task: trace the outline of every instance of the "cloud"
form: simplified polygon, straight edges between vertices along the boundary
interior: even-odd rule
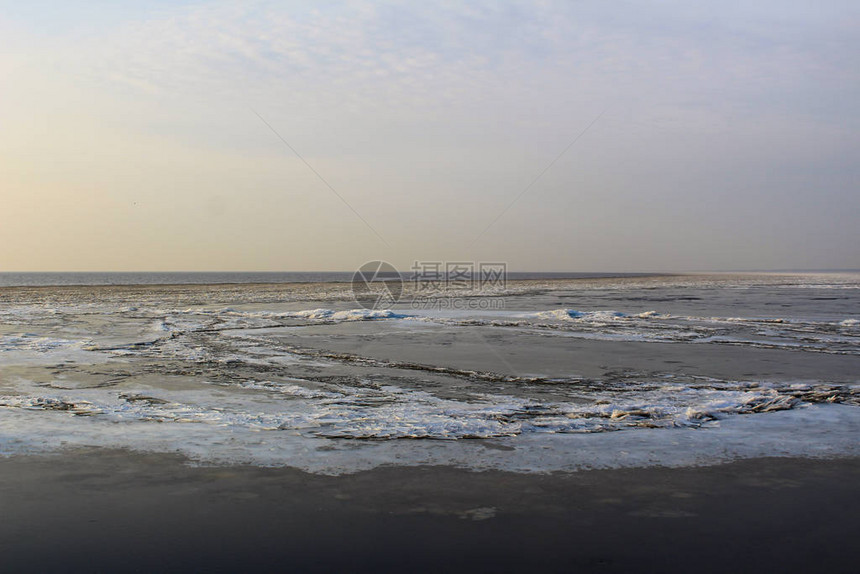
[[[69,176],[75,158],[85,155],[93,168],[141,173],[139,182],[120,181],[106,194],[155,187],[189,211],[215,193],[230,205],[231,189],[247,190],[252,171],[261,188],[250,191],[261,203],[283,191],[309,215],[290,220],[289,237],[336,234],[339,225],[356,232],[351,215],[322,191],[249,110],[259,111],[392,241],[402,246],[402,255],[440,251],[468,258],[461,248],[541,171],[598,112],[608,113],[490,233],[481,253],[527,266],[552,241],[577,247],[552,252],[558,268],[605,260],[631,266],[629,246],[645,251],[640,268],[687,265],[722,236],[727,245],[719,266],[738,257],[756,267],[756,253],[744,247],[782,225],[813,222],[820,234],[858,210],[856,190],[860,82],[858,9],[851,3],[762,2],[733,6],[715,2],[481,2],[210,2],[113,12],[108,23],[86,24],[86,11],[66,10],[67,28],[45,35],[26,17],[4,25],[7,49],[0,62],[8,74],[0,118],[8,128],[0,147],[19,160],[51,159],[50,168]],[[350,241],[347,255],[327,251],[322,267],[345,268],[375,246],[373,236]],[[250,209],[241,225],[253,244],[276,242],[277,232],[255,230]],[[218,172],[198,188],[166,182],[203,171]],[[590,255],[582,250],[589,236],[604,238],[604,245]],[[414,229],[427,221],[442,233],[415,234]],[[673,234],[692,238],[667,253]],[[802,255],[810,260],[824,248],[824,239]],[[770,250],[789,260],[799,250]],[[726,233],[725,220],[738,221],[736,233]],[[222,220],[238,210],[220,210]]]

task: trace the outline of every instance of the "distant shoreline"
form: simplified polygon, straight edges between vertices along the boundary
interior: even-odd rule
[[[354,272],[131,272],[104,273],[98,272],[0,272],[0,289],[19,288],[33,288],[130,287],[250,286],[331,285],[350,284]],[[858,270],[841,270],[821,271],[808,270],[804,271],[694,271],[672,272],[507,272],[507,283],[521,283],[547,281],[576,281],[610,279],[634,279],[663,277],[742,276],[777,276],[860,273]],[[405,281],[409,279],[409,270],[402,273]]]
[[[314,273],[298,272],[244,273],[240,272],[208,273],[204,272],[146,273],[123,272],[119,273],[79,273],[73,272],[41,273],[22,273],[0,272],[0,288],[51,287],[141,287],[163,286],[168,287],[193,286],[233,286],[238,285],[259,286],[333,284],[350,284],[354,272],[328,272]],[[685,274],[667,273],[627,273],[597,272],[593,273],[537,272],[509,272],[506,279],[510,282],[531,281],[613,279],[675,276]],[[409,272],[403,271],[405,281],[409,276]]]

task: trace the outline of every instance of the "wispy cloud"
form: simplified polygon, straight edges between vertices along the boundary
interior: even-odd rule
[[[720,100],[734,100],[803,86],[811,75],[824,81],[836,71],[858,78],[849,69],[839,69],[851,28],[834,33],[833,28],[809,26],[807,13],[783,14],[774,23],[775,8],[713,18],[707,9],[695,10],[679,3],[645,8],[637,4],[609,9],[596,4],[573,4],[566,2],[520,3],[332,3],[319,10],[306,5],[284,9],[280,3],[260,3],[192,5],[150,20],[128,24],[105,37],[91,39],[95,75],[171,93],[177,90],[212,91],[213,96],[271,90],[289,91],[312,100],[336,99],[341,105],[380,106],[437,105],[477,100],[491,88],[531,95],[548,92],[591,93],[600,99],[618,90],[634,89],[643,97],[685,100],[691,105],[715,100],[713,90],[720,90]]]
[[[294,202],[326,201],[276,145],[247,107],[258,109],[406,257],[458,256],[490,214],[499,213],[588,121],[607,106],[610,110],[581,146],[557,162],[489,235],[482,255],[529,264],[549,242],[579,246],[594,236],[605,242],[593,255],[582,247],[556,251],[557,267],[594,266],[603,259],[627,267],[638,256],[643,267],[688,265],[713,241],[726,241],[725,260],[748,257],[743,245],[762,241],[786,222],[805,224],[803,213],[816,215],[822,239],[860,207],[849,182],[857,176],[860,108],[860,12],[855,2],[763,2],[732,6],[719,2],[440,1],[436,2],[209,2],[116,9],[99,21],[73,1],[46,26],[41,15],[16,9],[0,26],[5,41],[0,67],[5,76],[0,144],[18,170],[47,157],[57,180],[72,178],[73,158],[84,156],[108,172],[172,152],[171,174],[220,170],[204,190],[167,181],[156,169],[139,180],[207,206],[212,193],[227,198],[253,176],[266,183],[253,191],[259,199],[285,194]],[[292,219],[296,235],[328,233],[355,217],[335,204],[320,203],[318,215]],[[350,242],[350,255],[337,254],[333,241],[322,266],[343,268],[379,243],[372,237]],[[737,231],[724,237],[724,220],[743,219]],[[674,226],[691,237],[684,246],[673,243]],[[435,234],[413,233],[417,225],[432,220]],[[824,248],[824,238],[804,255],[813,260]],[[776,249],[786,260],[799,252],[796,246]],[[250,236],[262,236],[252,224],[242,224]],[[760,226],[745,215],[755,208]],[[125,181],[113,193],[131,189]]]

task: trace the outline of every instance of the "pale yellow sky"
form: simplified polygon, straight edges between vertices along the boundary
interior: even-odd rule
[[[433,6],[356,2],[315,8],[309,3],[117,3],[109,8],[73,1],[54,11],[0,2],[0,105],[0,271],[261,270],[350,270],[370,259],[386,259],[406,269],[413,260],[507,261],[514,270],[662,270],[860,267],[858,121],[858,9],[851,3],[781,5],[727,8],[716,2],[706,8],[671,2],[622,14],[601,3],[441,3]],[[253,114],[257,110],[386,241],[381,240]],[[475,243],[482,231],[605,109],[605,114]]]

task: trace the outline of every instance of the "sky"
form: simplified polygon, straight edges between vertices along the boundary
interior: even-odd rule
[[[405,270],[415,261],[505,262],[517,271],[666,271],[860,268],[860,4],[855,1],[540,1],[338,2],[0,1],[0,271],[349,271],[378,258]]]

